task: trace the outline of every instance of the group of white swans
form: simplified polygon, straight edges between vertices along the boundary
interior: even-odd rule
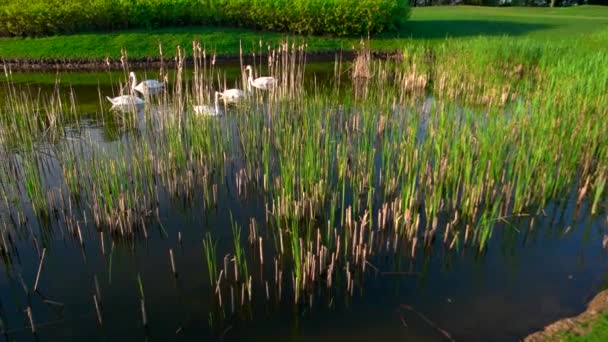
[[[219,100],[223,100],[226,103],[237,103],[244,99],[248,94],[252,92],[252,87],[263,90],[268,90],[273,88],[277,83],[276,78],[269,76],[260,77],[253,79],[251,66],[247,65],[245,69],[248,73],[248,77],[247,92],[237,88],[231,89],[227,89],[222,92],[215,91],[214,106],[204,105],[197,105],[193,106],[194,113],[199,115],[214,116],[220,115],[219,104]],[[164,82],[160,82],[156,80],[145,80],[138,84],[136,76],[134,72],[130,72],[129,76],[129,80],[131,84],[131,89],[133,93],[139,93],[145,96],[153,96],[163,91],[165,86]],[[106,97],[112,104],[112,109],[123,108],[136,108],[144,105],[145,101],[141,98],[134,95],[124,95],[113,98]]]

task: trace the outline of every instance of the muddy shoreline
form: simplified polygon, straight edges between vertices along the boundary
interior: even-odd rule
[[[586,332],[582,325],[593,320],[600,315],[608,311],[608,290],[603,290],[592,299],[587,306],[586,310],[577,316],[561,319],[546,326],[542,331],[538,331],[524,338],[523,342],[538,342],[555,341],[561,333],[570,332],[579,335],[584,335]]]
[[[97,71],[122,70],[123,66],[120,58],[84,59],[39,59],[17,58],[0,58],[0,63],[12,71],[27,72],[71,71]],[[128,61],[129,67],[133,69],[141,69],[158,68],[162,65],[170,68],[175,66],[176,62],[175,58],[146,57],[148,58],[130,58]],[[333,51],[307,53],[306,57],[308,62],[330,62],[335,60],[341,56],[342,60],[351,60],[356,56],[356,51],[342,51],[337,50]],[[224,55],[216,57],[216,64],[238,64],[240,60],[240,55]],[[381,59],[394,58],[400,59],[401,54],[397,51],[390,52],[372,52],[373,57]],[[186,66],[193,65],[193,59],[190,57],[185,59]],[[244,63],[252,63],[251,56],[244,56]],[[263,54],[260,58],[267,58]]]

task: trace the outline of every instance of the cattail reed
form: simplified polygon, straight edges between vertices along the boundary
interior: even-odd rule
[[[146,310],[145,301],[142,297],[140,300],[140,304],[142,319],[142,323],[144,327],[147,327],[148,325],[148,321],[147,314]]]
[[[33,288],[34,292],[37,291],[39,280],[43,265],[45,256],[46,254],[46,248],[43,248],[42,255],[40,259],[39,265],[35,280],[34,286]]]
[[[262,237],[259,237],[259,251],[260,263],[263,267],[264,261],[263,252]]]
[[[96,296],[96,300],[100,302],[101,302],[101,293],[99,284],[98,279],[96,273],[94,276],[94,284]]]
[[[101,313],[100,304],[99,304],[97,295],[93,295],[93,299],[97,317],[98,322],[100,326],[103,326],[103,322]]]
[[[216,295],[217,293],[218,299],[218,303],[220,308],[221,308],[223,304],[221,292],[221,282],[222,276],[224,271],[222,270],[219,275],[216,285],[215,290]]]
[[[169,249],[169,254],[171,269],[174,276],[175,277],[177,277],[177,272],[176,270],[174,258],[173,251],[172,249]]]
[[[27,314],[30,325],[31,330],[33,334],[36,334],[36,329],[33,317],[32,310],[30,306],[29,305],[26,309],[26,314]]]

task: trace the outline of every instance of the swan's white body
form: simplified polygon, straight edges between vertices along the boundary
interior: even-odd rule
[[[246,92],[240,89],[228,89],[223,92],[219,92],[219,98],[223,100],[228,103],[237,103],[239,102],[247,96]]]
[[[267,90],[271,89],[276,85],[277,81],[275,78],[270,76],[260,77],[253,79],[252,74],[252,68],[249,64],[246,68],[246,71],[248,71],[248,87],[249,91],[251,91],[251,87],[254,87],[258,89]]]
[[[123,96],[113,97],[115,98],[106,97],[112,104],[114,109],[114,107],[136,106],[140,106],[142,105],[146,102],[145,101],[135,96],[129,95],[121,95]]]
[[[219,99],[220,93],[216,91],[215,94],[214,106],[206,105],[197,105],[193,106],[194,113],[198,115],[205,116],[217,116],[221,115],[221,113],[219,109]]]
[[[137,80],[136,76],[134,72],[130,72],[129,76],[131,81],[132,86],[131,87],[133,90],[145,95],[155,95],[161,92],[164,88],[164,83],[156,80],[147,80],[140,82],[142,83],[137,84]]]

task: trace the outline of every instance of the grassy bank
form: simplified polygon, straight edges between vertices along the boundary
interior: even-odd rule
[[[604,290],[597,295],[589,304],[586,310],[578,316],[570,318],[566,318],[553,323],[545,328],[544,330],[533,334],[523,340],[526,342],[599,342],[608,340],[608,291]]]
[[[437,42],[448,36],[461,40],[479,36],[499,36],[506,35],[531,39],[560,41],[595,35],[608,25],[608,8],[599,6],[582,6],[575,8],[496,8],[465,6],[457,7],[414,8],[411,18],[399,32],[377,36],[372,39],[372,48],[378,50],[393,50],[402,48],[411,41]],[[259,49],[259,41],[275,43],[281,40],[283,34],[233,28],[201,27],[182,27],[153,30],[135,30],[110,33],[88,33],[40,38],[0,38],[0,57],[7,58],[50,59],[89,59],[118,58],[122,47],[128,48],[129,56],[133,58],[142,58],[159,55],[158,45],[162,44],[166,56],[175,55],[175,46],[190,47],[193,40],[198,40],[220,55],[236,55],[239,51],[239,40],[246,52]],[[340,38],[306,37],[309,52],[331,51],[342,48],[350,49],[358,43],[359,38]],[[589,46],[597,46],[593,40],[589,38]]]
[[[561,340],[569,342],[595,342],[608,341],[608,313],[604,312],[593,320],[581,326],[584,331],[577,333],[573,332],[569,332],[564,334],[560,336]]]

